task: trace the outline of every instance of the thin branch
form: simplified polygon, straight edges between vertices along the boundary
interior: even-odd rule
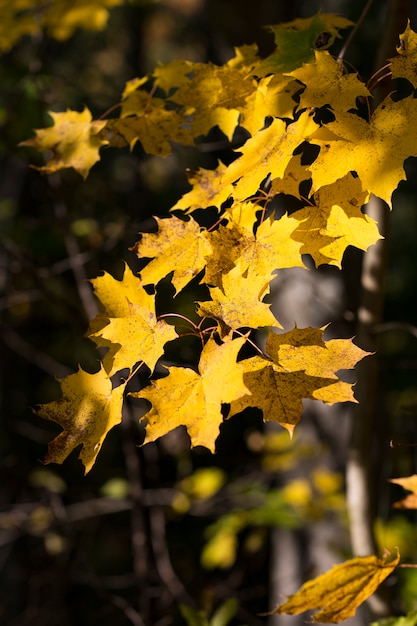
[[[409,323],[401,322],[386,322],[377,325],[373,328],[375,333],[380,333],[387,332],[395,330],[406,332],[417,338],[417,327]]]
[[[182,583],[175,572],[170,559],[168,547],[166,539],[165,523],[165,516],[161,507],[152,507],[150,511],[151,538],[154,557],[159,576],[174,600],[194,604]]]
[[[86,274],[83,262],[80,260],[81,254],[77,239],[68,228],[65,228],[65,236],[64,240],[68,254],[70,265],[75,279],[78,292],[86,314],[89,319],[94,318],[98,312],[98,306],[88,282],[88,278]],[[54,207],[56,217],[63,222],[67,220],[68,216],[67,206],[62,197],[60,191],[60,178],[58,174],[54,174],[49,177],[50,184],[54,191],[55,199]]]
[[[48,355],[34,348],[14,331],[4,325],[1,325],[1,338],[4,344],[8,346],[8,348],[52,377],[64,378],[69,375],[72,371]]]
[[[356,35],[362,24],[374,1],[375,0],[368,0],[359,18],[347,39],[338,56],[337,59],[338,62],[342,61],[345,54],[349,46]]]
[[[357,371],[357,384],[355,388],[355,395],[359,403],[352,409],[352,421],[346,473],[347,501],[352,548],[355,555],[366,555],[376,553],[376,542],[374,534],[374,521],[378,505],[375,486],[374,447],[380,436],[384,425],[376,422],[378,393],[379,365],[376,357],[372,356],[360,362]],[[358,311],[357,342],[365,350],[374,353],[377,347],[377,335],[375,331],[382,323],[387,259],[387,246],[389,226],[389,209],[381,199],[372,196],[367,206],[367,214],[377,222],[383,238],[368,249],[363,258],[361,281],[361,299]],[[406,9],[405,5],[400,7],[398,0],[391,0],[386,20],[386,27],[375,62],[376,67],[381,66],[389,55],[393,41],[397,37],[399,20],[403,18],[400,9]],[[369,606],[375,616],[381,617],[392,614],[392,609],[388,589],[382,585],[368,601]],[[375,97],[376,103],[381,102],[386,95],[384,86],[380,87]],[[361,24],[372,3],[368,2],[357,25]]]
[[[149,555],[147,546],[149,542],[146,529],[146,523],[143,502],[143,494],[141,466],[137,450],[133,438],[131,407],[128,403],[122,419],[122,424],[123,450],[125,459],[127,480],[128,480],[132,502],[132,506],[130,515],[131,523],[131,534],[133,566],[137,582],[138,592],[138,607],[141,614],[145,616],[147,622],[150,612],[149,598],[145,592],[149,585]]]

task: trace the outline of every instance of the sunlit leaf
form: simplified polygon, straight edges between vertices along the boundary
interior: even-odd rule
[[[338,623],[355,615],[357,609],[379,586],[395,568],[399,562],[399,555],[389,561],[385,558],[380,559],[374,555],[370,556],[357,557],[335,566],[329,571],[314,579],[307,582],[293,595],[289,597],[287,601],[277,607],[271,614],[297,614],[314,609],[318,609],[313,618],[313,622]]]
[[[80,368],[78,372],[58,381],[62,390],[62,397],[56,401],[41,405],[37,412],[40,417],[56,422],[64,429],[49,445],[47,454],[44,459],[44,463],[62,463],[74,449],[81,445],[79,456],[87,473],[92,468],[105,438],[110,430],[121,421],[124,384],[112,390],[112,382],[103,367],[95,374],[89,374]]]

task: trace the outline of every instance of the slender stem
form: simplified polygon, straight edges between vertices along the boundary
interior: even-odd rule
[[[124,382],[125,386],[133,378],[142,366],[144,363],[144,361],[140,361],[136,367],[137,368],[134,368],[128,377]]]
[[[382,76],[378,78],[373,82],[372,86],[368,87],[369,91],[371,91],[377,87],[381,82],[387,78],[389,78],[392,76],[392,72],[388,72]]]
[[[177,317],[184,320],[185,321],[193,327],[197,332],[199,331],[199,327],[191,320],[185,316],[181,314],[175,313],[165,313],[167,314],[162,314],[156,317],[159,320],[169,317]]]
[[[262,357],[266,358],[266,356],[260,348],[248,337],[243,333],[238,330],[234,330],[235,333],[242,337],[246,338],[246,340]]]
[[[116,103],[108,109],[103,113],[102,113],[98,119],[102,120],[107,118],[108,115],[118,108],[122,106],[122,103]]]
[[[373,82],[375,78],[379,74],[383,71],[391,67],[391,62],[387,63],[376,71],[374,73],[369,79],[367,82],[366,87],[367,85],[368,90],[371,90],[370,86]]]

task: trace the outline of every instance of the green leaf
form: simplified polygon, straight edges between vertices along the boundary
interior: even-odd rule
[[[314,59],[314,51],[328,49],[334,42],[340,28],[345,28],[353,24],[350,20],[331,14],[317,14],[313,18],[303,19],[297,19],[288,23],[267,27],[273,33],[277,49],[273,54],[266,58],[264,62],[260,64],[260,75],[271,73],[283,73],[290,72],[300,67],[305,63],[312,63]]]
[[[371,626],[417,626],[417,611],[413,611],[404,616],[398,617],[390,617],[386,618],[373,622],[372,622]]]

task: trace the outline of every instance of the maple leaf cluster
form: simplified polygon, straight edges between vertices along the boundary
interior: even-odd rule
[[[0,0],[0,53],[9,51],[23,36],[39,36],[44,28],[49,35],[58,40],[67,40],[78,27],[91,31],[104,29],[109,16],[109,9],[118,5],[122,4],[123,0],[55,0],[51,2],[44,0]]]
[[[91,321],[88,335],[105,353],[100,371],[93,375],[80,371],[62,381],[62,399],[39,407],[39,415],[60,423],[65,430],[50,444],[47,461],[60,461],[82,442],[84,466],[90,470],[106,433],[120,420],[124,389],[142,363],[153,373],[167,342],[176,341],[180,334],[168,320],[169,312],[156,315],[155,294],[160,281],[169,276],[176,295],[197,277],[207,288],[207,299],[196,303],[200,324],[189,321],[190,328],[202,341],[201,355],[193,367],[167,367],[168,375],[129,395],[149,401],[152,407],[142,419],[146,429],[145,443],[154,440],[180,425],[186,426],[192,446],[203,445],[213,451],[225,413],[229,418],[252,406],[261,409],[265,420],[275,420],[291,433],[301,417],[304,397],[329,403],[355,401],[351,385],[338,378],[339,370],[352,368],[367,354],[348,339],[323,340],[324,328],[284,330],[266,302],[271,282],[284,268],[305,267],[303,255],[310,255],[316,265],[329,264],[340,268],[345,250],[350,244],[364,250],[381,238],[376,223],[362,210],[373,193],[390,203],[393,191],[404,177],[403,160],[417,151],[409,129],[417,119],[417,100],[411,96],[395,101],[389,95],[366,120],[357,108],[360,101],[369,101],[371,94],[356,73],[350,72],[325,49],[350,22],[331,14],[272,27],[277,47],[268,58],[261,59],[255,45],[236,48],[235,56],[222,66],[178,60],[157,67],[152,75],[130,80],[123,93],[119,119],[93,121],[88,109],[53,114],[53,127],[39,130],[24,144],[53,152],[49,162],[40,169],[46,173],[73,166],[84,178],[98,158],[101,146],[141,145],[146,152],[164,156],[177,144],[190,145],[216,125],[230,141],[239,125],[249,134],[228,167],[220,162],[215,169],[188,172],[190,188],[172,208],[176,215],[156,221],[157,231],[143,234],[133,248],[139,258],[148,260],[137,277],[127,265],[121,282],[106,274],[91,281],[103,311]],[[411,80],[415,59],[415,35],[408,25],[398,59],[393,59],[393,73]],[[301,208],[277,218],[269,203],[280,193],[297,198]],[[211,226],[201,226],[196,216],[209,207],[218,213]],[[267,335],[264,351],[253,343],[253,332],[265,328]],[[254,348],[253,357],[241,358],[241,350],[249,341]],[[307,147],[316,146],[315,158],[308,157]],[[324,110],[332,121],[322,122]]]
[[[121,281],[106,274],[91,281],[103,309],[90,323],[88,335],[105,354],[96,374],[80,371],[61,380],[62,398],[39,407],[39,415],[59,423],[64,431],[50,443],[45,462],[61,462],[81,444],[80,458],[89,472],[109,430],[120,422],[126,387],[143,364],[153,375],[168,342],[177,342],[183,331],[166,320],[184,317],[171,312],[156,314],[155,297],[160,281],[169,278],[176,295],[197,279],[206,288],[207,298],[196,303],[199,323],[187,319],[189,330],[201,339],[202,348],[198,361],[190,367],[168,366],[166,376],[152,379],[142,390],[128,393],[151,404],[142,421],[146,431],[144,443],[153,441],[179,426],[185,426],[193,446],[202,445],[214,452],[222,421],[254,406],[262,411],[264,419],[276,421],[291,434],[300,419],[305,397],[327,403],[354,401],[353,385],[340,379],[338,371],[351,368],[367,354],[348,339],[324,340],[325,327],[284,330],[265,299],[270,294],[270,283],[284,268],[305,267],[303,255],[310,255],[316,266],[327,264],[340,268],[346,248],[351,245],[365,251],[380,238],[377,224],[363,210],[373,193],[390,205],[393,192],[405,177],[404,159],[417,155],[417,143],[411,130],[417,126],[417,99],[412,95],[397,99],[389,95],[370,113],[371,94],[360,78],[331,56],[327,49],[350,21],[329,14],[271,27],[277,48],[266,58],[260,58],[256,46],[237,47],[234,57],[222,66],[178,60],[157,67],[152,75],[129,81],[123,93],[118,119],[93,121],[89,111],[53,113],[53,127],[39,130],[25,145],[53,152],[42,171],[47,173],[73,166],[84,178],[100,156],[100,148],[142,145],[144,152],[165,157],[177,144],[190,145],[217,126],[231,143],[237,127],[244,129],[248,137],[228,166],[220,162],[215,169],[187,172],[190,189],[173,205],[171,217],[156,220],[156,232],[144,233],[132,249],[145,265],[138,276],[126,265]],[[314,620],[338,622],[353,615],[356,609],[398,565],[399,555],[389,562],[371,555],[354,559],[307,583],[273,612],[298,613],[310,608],[320,609]],[[417,37],[408,24],[391,65],[392,77],[406,79],[416,88]],[[299,208],[290,214],[276,215],[271,203],[280,193],[297,199]],[[413,493],[395,506],[416,509],[416,476],[392,480]],[[216,214],[210,226],[199,224],[200,211],[214,207]],[[265,346],[262,350],[254,341],[258,330],[264,328]]]

